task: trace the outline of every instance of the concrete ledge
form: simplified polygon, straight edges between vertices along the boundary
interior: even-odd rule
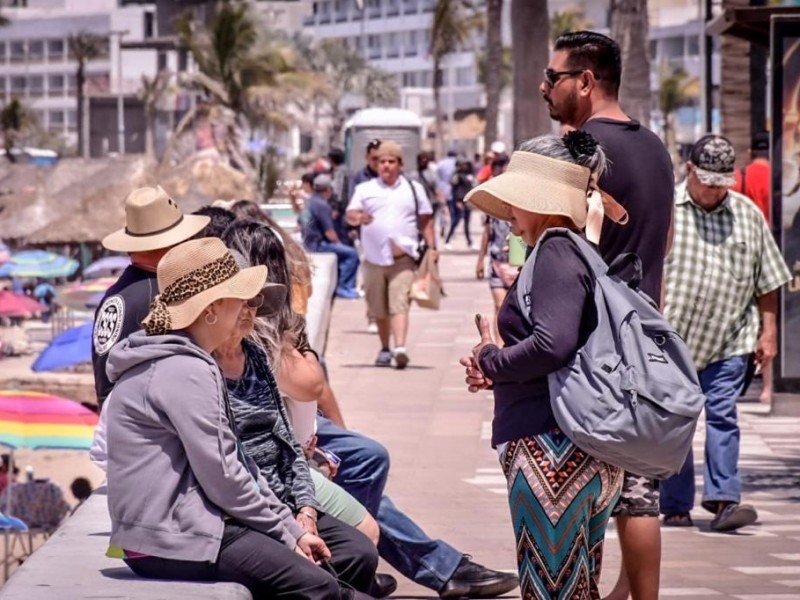
[[[251,600],[252,596],[246,588],[238,584],[213,582],[209,583],[147,580],[138,577],[120,560],[106,557],[111,527],[107,506],[106,487],[97,490],[14,574],[6,585],[0,589],[0,598],[11,600],[67,600],[83,598],[138,598],[150,600],[167,599],[171,600],[189,598],[194,599]],[[337,260],[335,254],[311,254],[313,273],[313,292],[309,300],[307,319],[308,334],[311,347],[322,356],[325,350],[337,277]]]
[[[332,301],[335,292],[338,276],[336,255],[332,253],[308,253],[312,266],[312,294],[309,300],[307,314],[307,331],[311,347],[322,357],[326,347],[331,315]]]
[[[252,600],[252,596],[244,586],[232,583],[205,582],[184,582],[145,580],[134,575],[122,560],[105,557],[109,545],[110,523],[107,507],[106,487],[97,490],[56,532],[47,542],[25,561],[0,590],[0,598],[7,600],[69,600],[82,598],[165,599],[191,598],[195,600],[212,599],[235,600]]]

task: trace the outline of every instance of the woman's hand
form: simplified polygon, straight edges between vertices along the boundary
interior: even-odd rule
[[[483,280],[485,276],[485,256],[479,256],[478,261],[476,267],[476,279]]]
[[[475,360],[472,356],[461,357],[459,363],[466,368],[465,369],[466,376],[465,381],[468,386],[468,392],[475,393],[489,388],[492,384],[491,380],[485,377],[478,366]]]
[[[476,368],[479,364],[479,357],[483,349],[487,346],[495,344],[491,334],[489,323],[485,316],[481,316],[480,321],[478,326],[480,335],[480,343],[473,348],[472,355]]]
[[[299,552],[309,560],[316,563],[329,560],[332,557],[330,551],[323,540],[317,536],[309,533],[306,533],[297,540],[297,548],[299,548]]]

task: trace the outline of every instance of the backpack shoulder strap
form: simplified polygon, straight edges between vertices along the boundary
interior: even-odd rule
[[[544,242],[552,237],[560,236],[569,238],[575,243],[587,265],[596,277],[606,274],[608,267],[594,248],[581,236],[566,228],[553,228],[546,231],[535,246],[520,272],[516,282],[516,291],[518,303],[527,321],[531,323],[530,310],[530,295],[533,285],[533,277],[536,259],[539,250]]]

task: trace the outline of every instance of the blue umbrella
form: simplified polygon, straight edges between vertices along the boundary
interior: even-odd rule
[[[54,253],[41,250],[31,250],[14,253],[8,262],[0,267],[0,277],[34,277],[47,278],[66,277],[75,273],[79,266],[77,261]]]
[[[38,357],[31,367],[34,372],[48,371],[91,361],[93,322],[90,321],[82,325],[67,330],[55,337],[47,347]]]
[[[119,255],[103,257],[89,265],[83,272],[84,277],[89,278],[111,276],[127,268],[130,264],[130,257]]]

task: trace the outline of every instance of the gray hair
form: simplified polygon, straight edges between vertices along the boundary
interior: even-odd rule
[[[530,139],[520,144],[518,150],[537,154],[551,158],[580,165],[589,168],[593,174],[602,175],[606,170],[608,162],[605,154],[599,143],[592,154],[579,156],[578,158],[573,157],[566,145],[562,137],[551,134],[547,134]]]

